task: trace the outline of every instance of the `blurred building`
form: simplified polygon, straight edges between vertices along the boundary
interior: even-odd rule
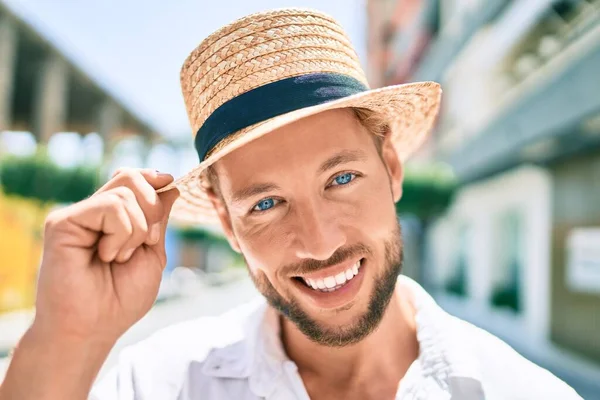
[[[600,364],[600,0],[543,1],[459,0],[372,0],[368,2],[369,25],[368,42],[370,80],[377,86],[424,80],[439,81],[444,91],[442,110],[434,133],[415,159],[443,161],[451,165],[462,185],[449,211],[429,230],[427,258],[421,267],[425,283],[447,309],[501,336],[535,360],[562,363],[565,368],[591,374],[599,381],[598,368]]]
[[[158,138],[158,132],[139,115],[126,106],[105,86],[101,84],[69,59],[63,52],[15,14],[0,1],[0,131],[31,132],[39,143],[47,144],[53,134],[64,132],[73,132],[83,135],[90,133],[98,133],[105,143],[105,152],[109,152],[115,142],[124,134],[134,134],[149,139]]]

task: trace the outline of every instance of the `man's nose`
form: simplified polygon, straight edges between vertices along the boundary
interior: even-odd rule
[[[297,227],[295,234],[297,241],[296,245],[297,247],[296,253],[297,257],[305,259],[327,260],[332,256],[335,251],[346,243],[346,236],[336,220],[339,220],[334,215],[327,211],[325,206],[318,201],[304,203],[295,216],[298,220],[296,225]]]

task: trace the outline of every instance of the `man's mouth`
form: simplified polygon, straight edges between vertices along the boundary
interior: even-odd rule
[[[334,275],[322,277],[323,278],[314,279],[302,277],[297,277],[298,280],[314,290],[324,292],[332,292],[342,288],[347,284],[359,273],[363,260],[363,259],[358,261],[351,267]]]

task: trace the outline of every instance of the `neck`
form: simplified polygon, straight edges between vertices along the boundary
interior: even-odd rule
[[[416,335],[415,311],[406,291],[396,290],[378,327],[368,336],[357,344],[343,347],[329,347],[318,344],[309,339],[291,322],[282,317],[282,340],[287,354],[296,364],[309,393],[317,393],[324,395],[326,391],[332,391],[338,396],[344,392],[351,393],[360,398],[357,394],[367,391],[372,395],[396,390],[400,381],[413,361],[418,357],[419,346]]]

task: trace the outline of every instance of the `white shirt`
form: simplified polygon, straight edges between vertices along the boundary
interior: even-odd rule
[[[96,400],[228,400],[267,400],[310,399],[294,363],[286,356],[279,338],[279,326],[277,314],[263,299],[237,308],[219,317],[205,317],[171,326],[121,352],[119,363],[92,391],[91,399]],[[397,282],[401,290],[411,290],[416,312],[417,338],[420,346],[419,355],[400,382],[396,398],[404,400],[431,399],[497,400],[530,399],[581,399],[576,392],[549,372],[528,361],[499,339],[484,331],[443,311],[419,284],[402,275]]]

